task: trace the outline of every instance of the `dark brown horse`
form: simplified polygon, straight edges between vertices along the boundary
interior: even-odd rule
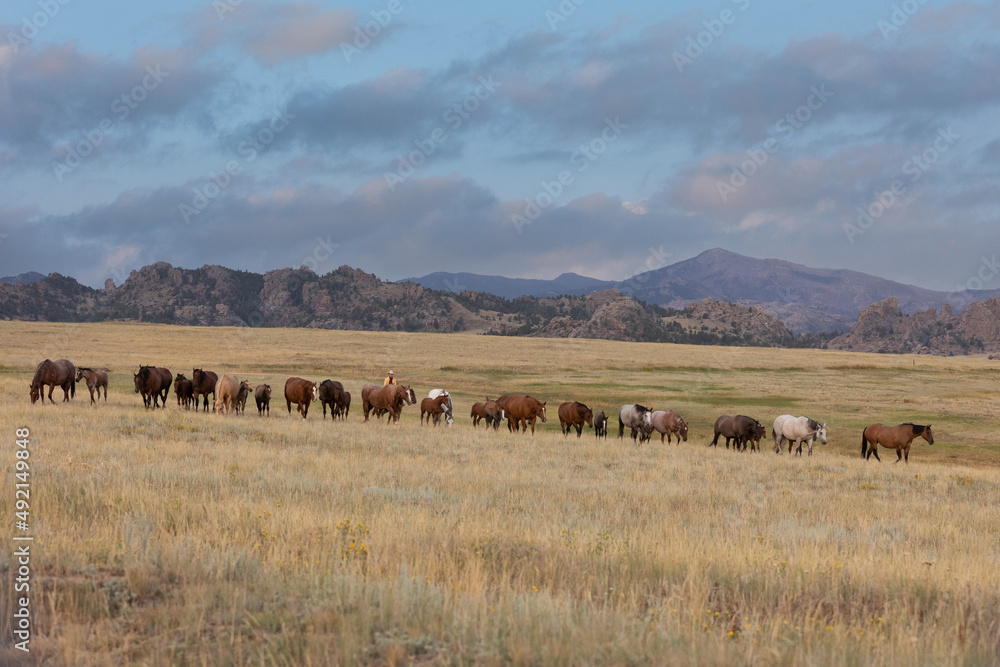
[[[509,428],[516,423],[526,434],[530,422],[532,435],[534,433],[536,420],[540,418],[542,422],[546,422],[546,403],[537,400],[529,395],[523,396],[511,396],[504,407],[507,415]]]
[[[742,415],[734,417],[723,415],[718,418],[715,424],[713,441],[708,446],[716,446],[720,435],[725,437],[727,450],[731,440],[734,440],[734,451],[740,451],[742,446],[745,450],[745,444],[756,437],[759,443],[759,428],[762,428],[758,420]]]
[[[369,415],[372,410],[383,410],[389,413],[387,423],[398,423],[399,417],[404,404],[411,405],[416,402],[415,393],[409,386],[405,386],[393,384],[388,385],[366,384],[362,390],[363,409],[365,414],[365,422],[369,421]]]
[[[578,434],[578,438],[582,436],[582,431],[584,424],[593,427],[593,414],[590,408],[583,404],[578,402],[564,402],[559,406],[558,415],[560,422],[560,426],[563,434],[568,435],[571,429],[575,427]]]
[[[433,419],[433,425],[437,426],[441,420],[441,415],[447,411],[447,407],[450,396],[446,394],[442,394],[436,398],[424,398],[421,402],[421,424],[423,426],[425,414],[429,425]]]
[[[235,407],[237,414],[244,414],[245,412],[246,401],[251,393],[252,389],[251,383],[247,380],[240,381],[241,382],[235,398]]]
[[[891,427],[878,423],[869,426],[863,431],[861,455],[867,460],[874,454],[875,458],[880,461],[877,449],[879,445],[891,449],[895,449],[897,454],[897,463],[901,460],[908,462],[908,454],[913,440],[919,435],[931,445],[935,444],[930,425],[918,425],[907,423]]]
[[[312,382],[296,377],[290,377],[286,382],[284,390],[289,415],[291,411],[291,405],[293,402],[297,404],[297,410],[303,419],[306,419],[310,402],[318,399],[318,391],[316,383]]]
[[[203,403],[204,411],[208,413],[208,397],[211,393],[214,403],[218,376],[216,373],[195,368],[193,371],[192,381],[193,385],[193,396],[196,410],[199,395],[203,397]]]
[[[337,406],[340,404],[344,390],[343,384],[338,381],[334,381],[327,379],[320,384],[318,390],[319,401],[321,402],[323,411],[323,417],[325,420],[327,406],[330,405],[331,420],[333,420]]]
[[[500,406],[498,402],[486,397],[485,402],[478,402],[473,405],[471,409],[470,414],[473,420],[473,426],[477,427],[480,422],[484,420],[486,425],[487,429],[492,426],[494,430],[498,429],[500,423],[506,416],[504,409]]]
[[[259,414],[259,416],[264,416],[264,412],[266,411],[269,417],[269,404],[271,396],[271,389],[270,385],[264,384],[256,386],[255,393],[255,399]]]
[[[107,401],[108,375],[107,369],[102,369],[96,370],[89,368],[79,368],[77,372],[76,382],[85,381],[90,392],[92,404],[96,404],[95,395],[96,390],[98,400],[101,396],[100,388],[104,388],[104,400]]]
[[[166,405],[166,400],[173,378],[172,374],[168,369],[151,366],[141,366],[139,372],[134,374],[135,393],[141,393],[146,409],[160,407],[157,401],[162,400],[164,409]]]
[[[65,359],[54,361],[47,359],[38,365],[30,386],[30,398],[33,405],[41,396],[43,405],[45,401],[44,390],[45,385],[49,385],[48,399],[53,403],[52,394],[57,385],[64,390],[64,402],[68,402],[71,396],[75,398],[76,368],[72,363]]]
[[[600,410],[594,417],[595,437],[607,437],[607,427],[608,419],[606,413]]]
[[[351,393],[345,390],[341,395],[341,400],[337,406],[337,416],[345,420],[348,418],[351,402]]]
[[[194,386],[192,381],[188,379],[182,374],[178,373],[175,377],[173,385],[175,394],[177,398],[178,405],[189,409],[194,399]]]

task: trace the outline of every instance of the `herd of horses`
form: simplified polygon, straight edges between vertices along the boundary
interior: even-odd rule
[[[220,378],[215,372],[194,368],[190,379],[161,367],[142,365],[133,375],[135,393],[140,394],[146,409],[165,408],[171,385],[180,407],[208,412],[208,396],[213,397],[214,412],[244,414],[246,401],[253,392],[259,416],[270,416],[271,386],[265,383],[253,388],[249,381],[227,373]],[[46,386],[50,403],[56,386],[64,389],[63,403],[76,396],[76,382],[86,382],[94,405],[102,395],[107,401],[108,369],[78,368],[68,360],[45,360],[38,365],[30,386],[30,403],[45,402]],[[505,419],[510,432],[534,433],[536,421],[546,422],[546,404],[529,395],[507,394],[473,404],[470,415],[474,429],[481,423],[496,430]],[[673,436],[687,443],[688,423],[673,410],[654,410],[639,404],[627,404],[620,407],[618,438],[623,439],[627,427],[634,442],[649,442],[654,432],[671,444]],[[352,396],[339,381],[312,382],[298,377],[289,377],[283,389],[289,415],[293,402],[301,418],[306,420],[311,402],[321,402],[324,420],[329,406],[332,420],[347,420]],[[860,455],[867,460],[873,455],[879,462],[878,447],[896,450],[898,461],[907,461],[912,442],[919,436],[933,446],[932,426],[906,423],[894,427],[876,423],[863,429]],[[397,424],[404,406],[416,404],[416,394],[411,386],[369,383],[361,391],[364,422],[387,415],[386,424]],[[771,432],[776,453],[781,453],[785,443],[800,456],[805,445],[811,457],[814,440],[827,444],[827,426],[805,416],[780,415],[773,420]],[[760,451],[760,441],[766,437],[766,429],[759,420],[743,415],[722,415],[715,421],[713,441],[707,446],[716,447],[721,436],[727,447],[739,452]],[[593,428],[597,437],[607,437],[608,416],[602,411],[595,413],[582,402],[566,401],[557,410],[563,436],[575,430],[579,439],[585,426]],[[448,427],[454,423],[454,406],[449,391],[434,388],[420,403],[420,423],[437,426],[443,421]]]

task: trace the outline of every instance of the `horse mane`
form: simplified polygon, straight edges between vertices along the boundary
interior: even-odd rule
[[[904,423],[903,425],[912,427],[912,432],[914,435],[918,435],[922,434],[926,427],[926,426],[922,425],[918,425],[911,423]]]
[[[819,430],[820,426],[820,424],[816,421],[810,418],[809,417],[808,424],[809,428],[812,430]]]
[[[646,407],[638,404],[634,404],[634,406],[637,412],[645,412],[650,410]]]

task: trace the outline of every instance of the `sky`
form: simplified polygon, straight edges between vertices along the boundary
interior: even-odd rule
[[[567,271],[617,281],[720,247],[754,257],[783,259],[815,267],[852,269],[933,289],[1000,288],[1000,122],[1000,3],[920,1],[766,2],[759,0],[660,3],[584,0],[491,3],[403,0],[352,2],[217,0],[138,3],[121,0],[6,0],[0,7],[0,275],[56,271],[97,287],[157,260],[192,269],[209,263],[258,272],[305,265],[322,275],[346,263],[392,281],[442,270],[548,279]]]

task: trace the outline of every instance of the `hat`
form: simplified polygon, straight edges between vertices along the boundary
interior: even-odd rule
[[[388,373],[389,375],[393,375],[393,371],[391,370],[389,370]]]

